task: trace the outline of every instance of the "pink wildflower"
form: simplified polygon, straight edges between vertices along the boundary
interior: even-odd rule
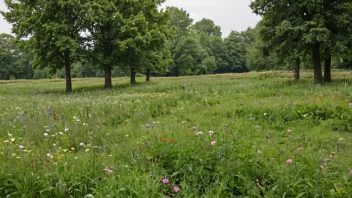
[[[212,145],[210,146],[215,146],[216,145],[216,141],[212,141],[210,144]]]
[[[352,175],[352,170],[350,170],[350,175]]]
[[[293,131],[290,129],[288,129],[287,132],[290,133]]]
[[[289,159],[285,162],[288,164],[292,164],[293,162],[293,160],[291,159]]]
[[[176,186],[175,185],[173,189],[175,190],[173,191],[177,193],[179,190],[180,189]]]
[[[302,151],[303,149],[303,147],[301,147],[297,150]]]
[[[105,168],[104,171],[110,174],[114,173],[112,172],[114,171],[108,168]]]
[[[169,180],[166,178],[165,178],[161,181],[165,184],[169,183]]]

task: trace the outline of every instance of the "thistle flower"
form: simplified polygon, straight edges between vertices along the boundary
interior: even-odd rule
[[[177,193],[179,190],[180,189],[176,186],[175,185],[173,189],[174,191],[175,192]]]
[[[169,180],[166,178],[165,178],[161,181],[165,184],[169,183]]]

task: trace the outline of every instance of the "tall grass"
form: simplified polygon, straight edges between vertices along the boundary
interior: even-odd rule
[[[350,106],[352,77],[349,72],[333,72],[334,82],[323,85],[313,85],[310,73],[304,73],[301,82],[294,82],[288,72],[269,72],[263,73],[234,74],[175,78],[154,78],[152,82],[129,85],[127,78],[114,79],[115,87],[111,90],[101,90],[103,79],[74,79],[74,93],[69,95],[63,94],[64,80],[16,81],[0,81],[0,197],[209,197],[349,197],[352,192],[352,161],[351,157],[352,107]]]

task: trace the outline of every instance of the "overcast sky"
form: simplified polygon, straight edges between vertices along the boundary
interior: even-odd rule
[[[227,36],[232,30],[241,31],[246,30],[249,26],[254,27],[260,19],[260,18],[253,13],[249,7],[250,0],[166,0],[165,5],[169,6],[173,6],[177,7],[182,8],[189,12],[191,17],[193,18],[195,22],[200,20],[203,18],[208,18],[214,21],[216,25],[218,25],[222,28],[223,36]]]
[[[211,19],[218,25],[222,28],[223,36],[226,36],[233,30],[241,31],[247,29],[249,26],[254,27],[260,18],[251,12],[251,10],[249,7],[250,0],[167,0],[163,6],[174,6],[182,8],[189,12],[191,16],[195,21],[195,22],[200,20],[203,18],[207,18]],[[0,33],[11,33],[11,25],[6,22],[1,15],[0,20]],[[5,10],[6,8],[3,0],[0,0],[0,10]]]

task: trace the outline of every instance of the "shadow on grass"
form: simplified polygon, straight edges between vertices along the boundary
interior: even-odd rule
[[[106,89],[105,90],[104,85],[97,85],[81,86],[73,88],[73,90],[72,94],[79,93],[89,92],[108,91],[123,91],[132,87],[136,87],[147,86],[151,84],[151,82],[137,82],[136,84],[124,83],[117,83],[110,89]],[[38,91],[34,94],[40,95],[38,94],[67,94],[65,91],[65,87],[61,88],[63,89],[58,89],[44,90]]]

